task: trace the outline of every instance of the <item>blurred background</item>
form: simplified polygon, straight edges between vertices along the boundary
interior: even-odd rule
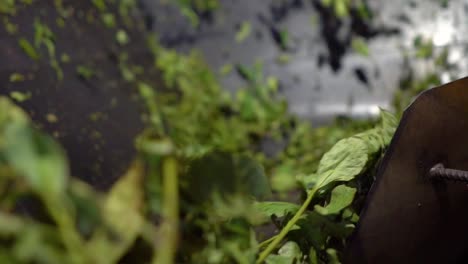
[[[468,7],[466,1],[453,1],[433,0],[428,1],[408,0],[395,1],[303,0],[276,0],[260,1],[238,0],[176,1],[142,0],[142,7],[145,14],[147,27],[158,34],[162,45],[184,52],[194,49],[200,50],[211,68],[215,71],[226,89],[233,90],[243,85],[242,75],[238,71],[239,67],[248,67],[261,62],[264,75],[278,80],[280,92],[288,99],[290,111],[317,124],[328,122],[335,116],[346,116],[354,118],[369,118],[378,115],[378,107],[393,109],[395,94],[401,90],[409,90],[418,85],[413,82],[433,80],[423,87],[415,89],[414,94],[440,82],[447,82],[464,76],[467,65],[463,57],[466,52],[466,13]]]

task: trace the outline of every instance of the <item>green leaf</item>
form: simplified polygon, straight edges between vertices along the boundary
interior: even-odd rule
[[[430,58],[433,54],[434,52],[434,48],[433,43],[431,39],[425,39],[421,36],[417,36],[414,40],[414,46],[416,50],[416,57],[419,58],[426,59]]]
[[[28,100],[32,97],[32,93],[30,92],[26,92],[26,93],[18,91],[14,91],[10,92],[10,97],[16,101],[20,103]]]
[[[246,21],[245,21],[243,22],[242,22],[238,31],[236,34],[235,38],[236,42],[241,43],[251,34],[252,28],[250,23]]]
[[[246,156],[240,155],[235,155],[227,153],[216,152],[195,160],[191,163],[190,168],[185,177],[187,186],[190,186],[190,197],[196,201],[202,202],[205,201],[210,201],[214,194],[217,193],[225,197],[235,194],[241,194],[255,197],[258,199],[262,199],[270,195],[271,191],[265,174],[262,166],[252,159]]]
[[[277,56],[276,61],[279,64],[286,64],[290,62],[291,60],[291,56],[288,54],[282,53]]]
[[[144,219],[142,214],[143,198],[143,188],[142,184],[143,176],[143,165],[140,161],[135,161],[123,177],[116,182],[107,196],[104,204],[103,219],[118,237],[114,238],[108,236],[103,231],[96,233],[92,240],[87,245],[88,250],[96,252],[93,256],[100,259],[96,263],[115,263],[125,254],[135,241],[138,236],[141,232],[144,224]],[[106,252],[106,254],[99,254],[98,252]]]
[[[68,163],[65,157],[65,153],[60,146],[47,136],[41,135],[32,128],[23,128],[19,126],[12,126],[6,131],[5,138],[7,142],[4,152],[9,162],[16,170],[27,178],[29,182],[36,191],[48,196],[58,197],[64,191],[68,175]]]
[[[233,65],[229,63],[228,63],[226,64],[225,64],[220,68],[219,73],[220,71],[221,76],[225,76],[231,73],[233,69]]]
[[[309,259],[309,263],[312,264],[319,264],[319,258],[317,252],[314,247],[311,247],[309,253],[308,257]]]
[[[302,257],[302,253],[299,247],[296,243],[292,241],[288,241],[279,249],[278,254],[279,255],[271,255],[266,259],[266,263],[269,264],[291,264],[300,263],[300,261]]]
[[[361,139],[354,137],[341,140],[333,146],[331,150],[324,155],[320,161],[317,173],[319,176],[316,186],[313,188],[320,189],[331,183],[341,181],[347,181],[351,180],[363,170],[368,160],[368,151],[367,144]]]
[[[349,15],[348,4],[346,0],[334,0],[334,9],[335,13],[339,18],[343,18]]]
[[[95,71],[91,68],[87,66],[83,65],[78,65],[76,69],[77,74],[84,79],[87,80],[91,79],[95,74]]]
[[[183,6],[180,10],[182,14],[183,15],[188,19],[193,27],[196,27],[200,24],[200,20],[197,14],[193,9]]]
[[[331,264],[341,264],[341,263],[338,257],[338,253],[336,249],[328,248],[326,251],[328,258],[328,263]]]
[[[47,240],[51,240],[37,227],[33,228],[29,227],[23,229],[23,231],[16,242],[11,252],[18,261],[14,263],[43,263],[58,264],[63,263],[67,260],[63,250],[61,250],[55,245]]]
[[[319,213],[323,215],[332,215],[340,213],[343,209],[347,207],[353,202],[356,191],[356,189],[349,187],[345,185],[339,185],[333,189],[331,195],[330,202],[324,207],[316,205],[314,209]]]
[[[268,180],[265,174],[263,167],[257,162],[251,158],[247,156],[240,156],[234,159],[235,165],[237,169],[236,174],[240,183],[241,183],[242,189],[246,188],[245,189],[248,194],[253,196],[258,199],[263,199],[271,195],[271,191]]]
[[[294,258],[296,258],[296,260],[298,260],[302,257],[302,253],[297,243],[296,243],[292,241],[288,241],[279,249],[278,254],[282,256]]]
[[[4,117],[0,116],[0,135],[3,139],[0,143],[0,149],[9,165],[22,176],[26,178],[28,182],[35,191],[44,196],[58,198],[64,191],[68,175],[68,162],[63,151],[60,146],[49,137],[41,134],[31,126],[25,114],[15,106],[8,101],[4,99],[0,101],[0,110],[4,110]]]
[[[256,253],[256,246],[257,244],[255,239],[255,235],[253,231],[247,232],[248,238],[247,241],[247,236],[243,238],[242,237],[238,237],[235,239],[224,240],[222,243],[222,247],[226,254],[231,256],[234,261],[232,262],[226,262],[229,263],[250,264],[254,262]],[[219,261],[217,262],[211,262],[214,263],[220,263]]]
[[[119,44],[123,46],[124,45],[128,44],[130,40],[128,35],[125,30],[121,29],[119,29],[116,34],[116,39],[118,43]]]
[[[348,208],[344,209],[342,214],[342,218],[349,221],[353,223],[357,223],[359,219],[359,215],[353,210],[350,209],[352,208]]]
[[[272,254],[268,256],[265,261],[268,264],[293,264],[294,262],[294,258],[283,256]]]
[[[374,128],[356,135],[354,136],[365,141],[368,147],[368,152],[370,156],[389,145],[397,126],[397,120],[391,113],[381,109],[381,121],[380,125],[379,125]]]
[[[105,26],[109,28],[114,28],[116,24],[115,18],[114,14],[110,13],[105,13],[101,15],[101,18]]]
[[[286,202],[275,202],[271,201],[273,202],[258,202],[254,203],[254,207],[268,218],[274,215],[278,217],[282,217],[288,214],[292,214],[296,213],[299,209],[300,205],[290,203]]]
[[[106,1],[104,0],[92,0],[93,5],[101,12],[105,11],[107,8]]]
[[[291,231],[290,235],[292,240],[298,239],[303,240],[305,239],[312,245],[317,249],[323,249],[327,242],[330,237],[338,238],[340,239],[348,237],[354,229],[354,225],[332,219],[330,217],[324,216],[317,212],[313,211],[311,212],[307,212],[297,223],[298,229]]]
[[[392,139],[398,125],[398,121],[396,117],[392,114],[389,112],[382,109],[381,110],[381,123],[382,133],[385,146],[386,145],[390,144],[391,139]]]
[[[241,65],[236,65],[236,69],[239,75],[245,80],[249,82],[255,82],[257,79],[257,75],[255,71],[255,69],[251,68]]]
[[[370,54],[368,46],[364,39],[360,37],[356,37],[352,39],[352,47],[356,53],[357,52],[359,54],[367,57]]]
[[[24,38],[20,38],[18,41],[18,43],[20,47],[30,58],[34,60],[38,60],[40,57],[39,53],[37,51],[34,47],[28,40]]]
[[[220,194],[215,194],[210,205],[210,214],[218,219],[222,221],[233,219],[238,219],[242,218],[247,220],[250,224],[257,225],[264,223],[267,220],[263,214],[257,210],[251,199],[242,195],[234,195],[227,197],[220,197]]]
[[[332,3],[333,0],[321,0],[322,4],[327,7],[330,7]]]
[[[9,78],[9,81],[12,82],[21,82],[25,80],[25,76],[23,74],[17,73],[12,73]]]
[[[294,171],[292,167],[287,165],[276,168],[272,176],[271,177],[271,181],[272,189],[279,192],[285,192],[290,191],[297,187],[297,182],[296,178],[293,173]]]
[[[287,30],[280,30],[279,35],[280,41],[280,45],[283,50],[286,50],[288,47],[290,42],[290,38],[289,33]]]

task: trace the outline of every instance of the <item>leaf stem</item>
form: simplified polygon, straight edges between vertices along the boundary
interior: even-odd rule
[[[73,215],[69,210],[70,208],[66,206],[65,199],[61,199],[58,197],[51,197],[44,194],[43,199],[47,209],[59,228],[58,229],[67,251],[70,263],[85,263],[88,256],[85,254],[81,254],[84,248],[83,241],[77,232],[75,228],[75,224],[73,219],[71,215]]]
[[[153,264],[161,264],[159,263],[169,264],[174,263],[175,256],[177,251],[179,218],[179,208],[178,179],[177,162],[176,158],[170,156],[165,158],[162,165],[163,177],[163,214],[164,220],[160,230],[161,237],[165,240],[160,245],[157,252],[157,257],[154,259]]]
[[[271,253],[278,245],[284,238],[297,222],[305,211],[311,202],[317,190],[316,187],[309,192],[307,197],[306,199],[300,208],[296,213],[281,231],[279,234],[274,237],[274,239],[268,246],[265,250],[261,252],[256,262],[258,264],[262,263]]]
[[[277,236],[278,235],[275,235],[261,242],[258,246],[259,250],[260,249],[265,247],[274,240]]]

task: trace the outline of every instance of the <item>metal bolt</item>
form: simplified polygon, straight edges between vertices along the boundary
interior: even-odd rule
[[[430,169],[429,173],[429,177],[432,179],[437,179],[453,181],[458,181],[468,183],[468,171],[467,171],[445,168],[443,164],[439,163]]]

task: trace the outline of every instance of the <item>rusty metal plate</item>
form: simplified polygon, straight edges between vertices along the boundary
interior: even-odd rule
[[[375,182],[369,194],[357,228],[344,255],[345,263],[426,263],[468,263],[468,188],[466,184],[457,182],[437,181],[428,179],[428,172],[436,163],[443,163],[446,167],[468,171],[468,77],[430,90],[420,95],[405,112],[380,168]]]

